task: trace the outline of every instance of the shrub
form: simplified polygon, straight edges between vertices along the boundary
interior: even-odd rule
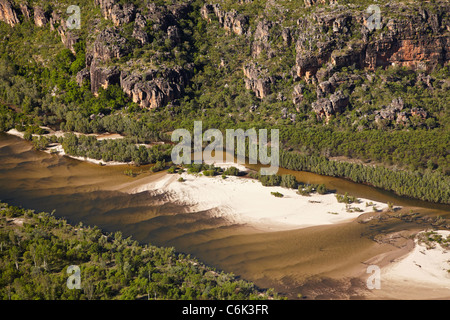
[[[239,169],[236,169],[238,168],[232,166],[232,167],[227,168],[224,172],[225,175],[238,176],[240,173]]]
[[[277,197],[281,198],[285,196],[284,195],[278,192],[272,192],[270,193],[276,197]]]
[[[169,168],[167,172],[170,174],[174,174],[177,173],[177,167],[175,166],[173,166]]]
[[[297,180],[296,180],[295,176],[291,175],[287,174],[289,175],[282,175],[281,178],[281,186],[286,188],[290,188],[294,189],[297,188],[298,184]]]
[[[260,180],[263,186],[279,186],[281,182],[281,177],[277,175],[261,175],[260,178]]]
[[[322,195],[327,193],[329,191],[326,188],[325,184],[321,184],[317,187],[317,191],[319,194],[323,194]]]

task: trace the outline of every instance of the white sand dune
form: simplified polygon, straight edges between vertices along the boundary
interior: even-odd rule
[[[224,179],[220,176],[213,177],[197,176],[184,173],[182,174],[166,175],[154,182],[141,186],[130,191],[132,193],[147,191],[157,194],[164,194],[168,201],[189,206],[192,211],[211,210],[234,223],[250,224],[272,230],[284,230],[312,226],[345,222],[356,218],[364,212],[347,212],[345,204],[337,201],[334,194],[303,196],[299,195],[296,190],[279,187],[265,187],[258,180],[231,176]],[[359,208],[365,212],[373,211],[372,206],[366,207],[366,199],[361,199],[360,203],[350,205]],[[387,204],[371,201],[380,209],[386,208]],[[281,198],[273,196],[270,192],[279,192],[285,196]],[[181,176],[185,181],[179,182]],[[218,162],[216,166],[222,166]]]

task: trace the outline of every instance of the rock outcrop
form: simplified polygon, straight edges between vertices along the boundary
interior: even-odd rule
[[[406,107],[404,101],[400,98],[394,98],[387,108],[385,105],[381,110],[376,110],[374,113],[376,122],[380,122],[382,120],[393,121],[395,120],[397,124],[408,124],[411,117],[416,117],[421,120],[428,118],[428,113],[424,109],[420,108],[413,108],[409,111],[403,111]]]
[[[257,58],[264,50],[267,54],[268,58],[275,56],[275,52],[271,48],[269,38],[270,34],[270,30],[273,26],[272,22],[265,20],[263,20],[258,23],[255,31],[253,37],[254,40],[252,44],[252,57]]]
[[[436,65],[444,63],[450,59],[450,43],[449,34],[443,12],[449,12],[450,6],[444,3],[439,3],[434,12],[424,9],[411,12],[411,8],[403,8],[403,17],[389,19],[380,33],[369,40],[370,30],[366,28],[367,17],[362,17],[349,13],[338,13],[315,14],[313,21],[303,20],[298,23],[304,31],[299,37],[296,46],[297,50],[296,69],[299,77],[309,77],[315,74],[323,64],[330,63],[336,69],[353,65],[359,68],[366,68],[372,70],[378,67],[386,67],[392,65],[405,66],[417,69],[433,69]],[[362,41],[348,41],[353,37],[352,30],[359,30],[362,34]],[[311,41],[316,41],[318,50],[310,50]],[[330,29],[334,32],[330,34],[322,32]],[[383,10],[391,10],[388,6]]]
[[[146,29],[147,21],[144,16],[137,12],[134,24],[133,32],[132,37],[138,40],[141,44],[142,45],[144,45],[148,43],[150,39],[148,33],[147,35]]]
[[[200,14],[201,12],[202,17],[210,22],[212,21],[211,16],[214,15],[218,20],[220,25],[225,29],[233,32],[238,35],[242,35],[246,33],[248,26],[249,20],[247,16],[238,13],[234,10],[227,12],[223,10],[219,4],[205,4],[201,9]]]
[[[116,0],[95,0],[96,4],[100,6],[103,17],[112,21],[115,27],[105,29],[99,32],[95,40],[88,48],[86,58],[87,68],[77,73],[77,81],[80,86],[89,76],[91,84],[91,90],[96,95],[101,87],[106,89],[111,85],[119,85],[126,94],[131,97],[134,102],[145,108],[159,108],[180,98],[191,76],[192,66],[176,67],[170,68],[162,67],[158,70],[151,69],[143,72],[136,70],[125,71],[117,66],[107,66],[114,59],[118,59],[128,54],[133,48],[131,43],[125,38],[121,36],[118,28],[125,24],[134,23],[132,37],[139,41],[142,45],[150,42],[150,36],[147,32],[147,21],[151,21],[153,30],[165,32],[169,40],[178,44],[182,39],[183,35],[177,20],[186,17],[192,8],[189,4],[176,4],[169,6],[157,6],[153,3],[148,4],[145,14],[131,4],[120,5]]]
[[[306,7],[310,7],[316,5],[317,3],[322,4],[327,4],[327,3],[331,4],[335,4],[339,1],[335,0],[304,0],[305,5]]]
[[[76,81],[79,86],[82,86],[84,82],[90,80],[90,70],[87,68],[84,69],[77,73],[76,77]]]
[[[117,66],[111,67],[105,67],[97,66],[98,61],[94,60],[90,67],[90,74],[91,90],[94,94],[98,94],[98,90],[102,87],[103,89],[107,89],[111,85],[116,84],[120,84],[121,71]],[[85,72],[83,69],[77,76],[81,78]]]
[[[247,89],[253,91],[258,98],[262,99],[271,93],[271,85],[274,81],[269,77],[267,75],[265,70],[262,70],[258,65],[251,63],[253,64],[244,65],[243,70],[245,78],[245,84]]]
[[[20,21],[18,18],[17,13],[11,2],[8,0],[0,0],[0,21],[2,21],[8,24],[13,27],[16,25],[20,23]]]
[[[41,7],[37,6],[36,5],[33,9],[34,13],[34,21],[36,26],[41,27],[45,26],[48,22],[49,18],[48,20],[47,14]]]
[[[187,83],[189,78],[184,69],[180,68],[173,69],[168,69],[158,72],[155,70],[150,70],[143,75],[133,74],[122,74],[120,83],[122,88],[127,95],[131,96],[133,101],[141,106],[140,107],[153,109],[158,108],[180,97]]]
[[[64,21],[60,12],[56,11],[51,12],[51,14],[45,12],[43,8],[39,6],[34,6],[32,11],[26,3],[22,3],[18,4],[20,11],[16,10],[11,1],[7,0],[0,0],[0,21],[4,21],[13,27],[21,22],[17,15],[22,15],[24,20],[32,20],[37,27],[45,27],[50,24],[51,30],[57,30],[64,45],[75,54],[74,45],[80,39],[67,29],[65,20]]]
[[[131,47],[127,39],[121,36],[119,30],[115,28],[106,28],[98,34],[93,44],[92,49],[92,59],[98,59],[103,62],[108,62],[115,58],[118,59],[126,55],[131,51]]]
[[[313,111],[317,114],[318,118],[321,119],[325,118],[327,123],[332,115],[343,112],[347,106],[349,102],[349,97],[345,96],[342,92],[339,91],[331,95],[329,99],[325,98],[321,98],[316,101],[312,103],[312,107]]]
[[[24,18],[29,20],[31,16],[31,14],[30,9],[26,3],[22,3],[19,5],[22,15]]]

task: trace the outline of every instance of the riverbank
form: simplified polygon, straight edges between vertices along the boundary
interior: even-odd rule
[[[70,155],[65,152],[64,149],[60,143],[53,143],[47,148],[41,151],[51,154],[56,154],[62,156],[66,156],[78,160],[96,164],[101,165],[128,165],[131,163],[111,161],[106,162],[104,161],[86,157],[79,157]],[[116,139],[123,139],[124,137],[118,134],[113,134],[107,133],[102,135],[96,134],[90,134],[99,140]],[[50,136],[63,137],[65,133],[61,131],[53,131],[49,128],[45,127],[45,129],[49,130],[49,133],[43,136]],[[15,129],[11,129],[5,133],[24,139],[24,133],[19,131]],[[75,133],[73,134],[83,135],[79,133]],[[40,136],[38,135],[32,135],[35,136]]]
[[[248,224],[267,231],[273,231],[295,229],[313,226],[347,222],[355,219],[365,212],[373,212],[373,206],[378,210],[383,210],[387,208],[387,204],[366,199],[359,199],[359,203],[353,203],[349,205],[337,202],[336,195],[331,193],[323,195],[314,193],[308,196],[299,195],[295,189],[289,189],[281,187],[265,187],[258,181],[254,179],[230,176],[224,179],[220,176],[210,177],[184,173],[172,175],[167,174],[155,181],[130,190],[132,194],[144,192],[149,192],[153,195],[164,196],[166,201],[188,206],[192,212],[211,210],[218,217],[224,218],[232,223],[241,224]]]
[[[372,299],[411,299],[415,300],[420,299],[450,299],[450,248],[443,246],[435,242],[429,242],[425,243],[419,240],[424,231],[415,235],[414,239],[409,239],[406,245],[390,256],[382,255],[373,258],[369,263],[377,265],[381,268],[380,277],[380,288],[372,290],[368,293],[367,298]],[[450,236],[450,231],[446,230],[440,230],[435,233],[445,238]]]

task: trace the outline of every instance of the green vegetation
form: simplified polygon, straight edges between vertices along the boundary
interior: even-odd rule
[[[335,196],[338,202],[341,203],[351,204],[354,203],[359,203],[359,201],[356,197],[352,196],[349,196],[347,192],[343,195],[337,194]]]
[[[450,236],[445,237],[438,233],[434,231],[430,231],[426,232],[423,232],[419,233],[417,237],[419,243],[424,244],[430,249],[435,247],[436,243],[442,246],[443,248],[450,249]]]
[[[232,167],[227,168],[224,172],[225,175],[232,176],[238,176],[240,175],[240,171],[236,167],[230,166]]]
[[[344,162],[331,161],[324,157],[304,156],[297,153],[289,152],[280,152],[281,159],[280,160],[281,166],[288,169],[300,171],[308,171],[324,175],[346,178],[358,183],[365,183],[383,189],[395,192],[398,195],[411,197],[434,202],[450,203],[450,177],[441,174],[437,172],[432,172],[428,171],[423,173],[400,170],[393,170],[380,166],[373,166]]]
[[[157,161],[154,166],[151,167],[151,171],[153,172],[157,172],[165,170],[166,166],[166,164],[165,160],[161,160],[163,161]]]
[[[328,193],[328,191],[324,183],[319,185],[315,184],[306,184],[300,183],[298,187],[298,192],[299,194],[304,196],[308,196],[313,192],[317,192],[317,193],[322,195]]]
[[[261,175],[260,174],[259,179],[263,186],[279,186],[281,183],[282,178],[280,176],[276,175]]]
[[[266,1],[243,2],[221,1],[223,10],[234,9],[249,16],[249,27],[253,32],[261,19],[281,22],[269,30],[267,47],[258,58],[252,56],[252,38],[238,36],[223,29],[215,18],[210,24],[200,16],[200,9],[205,1],[192,1],[192,12],[178,21],[182,41],[171,42],[164,32],[153,30],[153,21],[146,25],[150,42],[144,46],[134,45],[129,55],[110,61],[109,66],[153,68],[158,71],[165,67],[192,65],[193,71],[183,95],[168,106],[151,110],[142,109],[116,85],[100,88],[97,97],[91,92],[89,79],[78,87],[76,73],[83,69],[92,43],[92,24],[101,29],[114,24],[102,18],[100,8],[91,1],[81,0],[78,4],[83,6],[83,24],[77,35],[80,40],[71,51],[64,47],[58,34],[47,26],[39,28],[31,21],[24,21],[13,28],[0,22],[0,32],[5,40],[0,43],[0,132],[15,128],[25,132],[25,138],[34,142],[36,149],[44,149],[48,142],[32,138],[32,134],[42,134],[40,125],[69,132],[90,133],[120,133],[128,138],[118,142],[98,142],[69,138],[67,153],[107,161],[133,162],[139,164],[168,160],[165,147],[149,151],[135,145],[169,139],[168,132],[178,128],[192,129],[194,120],[202,120],[204,130],[215,128],[223,131],[230,128],[279,129],[282,149],[295,151],[283,153],[281,167],[345,178],[394,192],[399,195],[435,202],[450,203],[450,157],[448,153],[450,137],[449,88],[450,66],[438,66],[430,74],[430,85],[417,84],[416,80],[423,72],[401,67],[378,68],[370,72],[352,65],[333,71],[338,78],[352,78],[351,83],[344,81],[335,89],[349,95],[349,107],[331,118],[326,126],[311,109],[311,104],[318,98],[315,85],[304,79],[299,79],[292,73],[296,58],[296,39],[289,45],[284,44],[279,31],[286,27],[298,28],[297,21],[308,18],[317,11],[334,11],[332,6],[317,4],[307,9],[303,3],[282,0],[273,6],[266,6]],[[271,93],[262,100],[246,88],[242,67],[249,61],[258,62],[275,81],[271,85]],[[413,108],[423,108],[429,115],[424,119],[414,116],[404,123],[386,119],[375,121],[375,112],[383,109],[396,97],[405,101],[404,111],[410,112]],[[352,20],[348,35],[342,35],[342,44],[361,40],[360,28]],[[297,104],[292,103],[293,86],[303,85],[303,100]],[[401,18],[402,12],[416,9],[402,6],[399,10],[392,8],[384,19]],[[348,10],[365,11],[368,1],[349,1],[340,5],[353,4]],[[121,27],[121,34],[131,43],[136,43],[132,36],[132,23]],[[63,8],[67,1],[46,3],[38,1],[41,5]],[[294,121],[279,114],[284,109],[296,116]],[[324,26],[317,40],[333,30]],[[421,7],[433,10],[433,4],[421,3]],[[277,179],[271,178],[267,183],[277,186]],[[312,50],[318,50],[315,42],[311,41]],[[257,111],[249,112],[250,106],[257,106]],[[343,162],[329,161],[338,156]],[[356,159],[365,164],[346,162]],[[159,0],[158,5],[170,3]]]
[[[282,175],[280,185],[283,187],[287,188],[296,189],[298,184],[297,180],[296,180],[295,176],[291,175]]]
[[[272,195],[276,197],[280,198],[284,197],[284,195],[278,192],[271,192]]]
[[[322,195],[327,193],[328,191],[325,185],[326,184],[320,184],[319,186],[318,184],[316,191],[317,189],[317,193],[322,194]]]
[[[94,136],[76,135],[68,132],[63,138],[59,140],[62,144],[64,151],[69,155],[90,158],[107,162],[111,161],[124,162],[132,162],[137,165],[152,163],[161,163],[161,161],[170,160],[171,147],[167,145],[156,145],[150,148],[142,146],[138,146],[132,141],[125,139],[113,139],[97,140]],[[40,139],[46,139],[45,136]],[[154,167],[159,168],[159,166]]]
[[[37,213],[1,203],[0,211],[0,299],[7,300],[36,300],[135,299],[255,299],[281,298],[271,289],[265,292],[257,289],[252,283],[236,279],[234,275],[217,271],[204,265],[188,255],[175,253],[174,248],[162,248],[149,245],[141,245],[129,238],[124,238],[121,232],[103,233],[96,227],[89,227],[79,224],[74,228],[65,220],[56,218],[51,214],[43,212]],[[68,290],[66,283],[68,278],[67,268],[72,265],[78,265],[81,270],[81,289]]]

